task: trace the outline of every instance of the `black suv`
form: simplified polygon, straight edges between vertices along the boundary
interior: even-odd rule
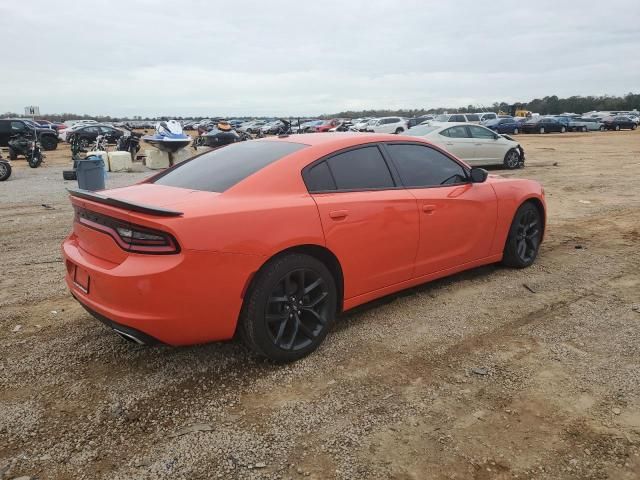
[[[0,119],[0,146],[6,147],[12,136],[20,133],[33,134],[34,130],[35,130],[41,145],[44,150],[54,150],[57,148],[58,140],[57,131],[47,128],[33,128],[33,126],[21,119]]]

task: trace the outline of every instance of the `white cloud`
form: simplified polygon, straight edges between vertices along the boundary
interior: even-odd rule
[[[530,5],[503,1],[483,2],[460,0],[455,2],[287,1],[182,2],[117,0],[84,2],[65,0],[0,0],[0,29],[12,48],[3,49],[3,67],[0,77],[0,111],[21,111],[24,105],[38,104],[43,112],[69,112],[120,115],[269,115],[301,115],[364,108],[463,106],[470,104],[488,104],[496,100],[523,101],[546,95],[621,94],[638,89],[640,77],[640,4],[637,0],[619,1],[614,6],[600,1],[583,0],[577,9],[573,3],[540,0]]]

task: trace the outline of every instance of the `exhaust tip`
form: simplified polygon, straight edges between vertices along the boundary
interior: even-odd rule
[[[113,328],[114,332],[126,340],[140,345],[146,345],[146,344],[143,340],[128,332],[125,332],[116,328]]]

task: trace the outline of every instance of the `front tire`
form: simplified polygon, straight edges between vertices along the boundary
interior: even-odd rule
[[[517,268],[524,268],[530,266],[536,259],[542,236],[542,219],[540,213],[534,204],[530,202],[526,202],[517,209],[512,222],[504,249],[502,263],[507,266]]]
[[[4,161],[0,161],[0,181],[4,181],[8,179],[11,175],[12,171],[11,166],[8,162]]]
[[[520,163],[520,155],[517,149],[513,148],[508,151],[505,155],[504,159],[503,164],[506,169],[515,169],[519,167]]]
[[[517,135],[518,133],[519,135],[519,130],[520,129],[516,128],[513,130],[513,134]]]
[[[631,126],[631,130],[636,130],[637,126],[637,124],[636,126],[635,124]]]
[[[585,126],[584,125],[581,129],[582,132],[585,133],[587,132],[587,127]]]
[[[539,130],[540,135],[541,134],[544,134],[545,132],[544,126],[543,128],[542,126]]]
[[[276,362],[290,362],[303,358],[318,348],[326,336],[335,319],[337,300],[337,292],[334,278],[325,265],[314,257],[302,254],[295,253],[273,258],[256,275],[252,286],[246,296],[240,319],[241,332],[248,347],[260,356],[265,357]]]
[[[607,129],[606,128],[603,124],[602,127],[601,125],[599,129],[602,133],[603,132]]]
[[[563,125],[560,130],[560,133],[565,133],[566,131],[566,129]]]
[[[400,127],[396,129],[395,134],[400,134],[404,132],[404,129]]]
[[[620,131],[620,125],[615,125],[615,131]]]
[[[15,150],[11,147],[9,147],[9,156],[10,160],[16,160],[17,158],[17,154]]]

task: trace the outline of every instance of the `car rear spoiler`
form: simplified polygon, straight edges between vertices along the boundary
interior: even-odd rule
[[[68,188],[67,190],[71,196],[88,200],[107,205],[156,216],[171,217],[182,216],[183,212],[156,207],[109,197],[92,191],[76,188]]]

